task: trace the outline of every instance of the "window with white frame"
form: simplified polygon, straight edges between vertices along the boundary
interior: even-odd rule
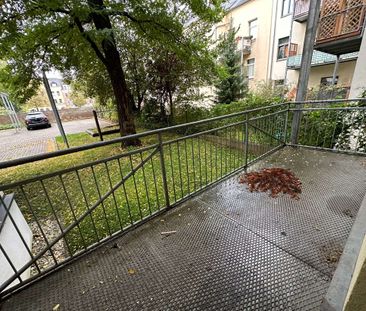
[[[247,74],[248,78],[252,78],[254,77],[255,67],[255,59],[253,58],[247,60]]]
[[[290,15],[292,13],[293,9],[294,0],[282,0],[282,10],[281,17],[284,17]]]
[[[283,37],[285,38],[280,38],[278,41],[278,49],[277,58],[278,60],[287,58],[288,56],[288,55],[289,37]]]
[[[252,38],[252,39],[256,39],[257,37],[258,23],[258,19],[254,19],[250,21],[249,22],[249,36],[253,37]]]

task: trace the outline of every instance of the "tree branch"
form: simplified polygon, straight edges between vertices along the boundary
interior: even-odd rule
[[[87,40],[92,48],[95,52],[98,57],[103,63],[105,66],[106,64],[106,59],[102,52],[99,49],[97,45],[89,35],[90,34],[86,33],[79,18],[78,17],[74,17],[74,20],[77,27],[78,27],[79,31],[83,37]]]

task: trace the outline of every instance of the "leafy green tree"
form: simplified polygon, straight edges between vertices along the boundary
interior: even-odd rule
[[[235,39],[236,33],[235,29],[230,29],[218,46],[219,60],[220,69],[219,70],[219,77],[216,86],[217,103],[222,103],[229,104],[242,98],[247,93],[247,88],[244,77],[241,71],[240,64],[240,56],[237,50],[237,44]]]
[[[89,63],[90,66],[97,65],[102,67],[110,80],[118,113],[121,135],[135,133],[135,128],[131,112],[130,97],[131,93],[127,85],[125,71],[122,65],[123,56],[120,52],[116,32],[131,29],[137,36],[146,38],[175,50],[179,55],[195,49],[195,42],[191,42],[185,34],[185,23],[175,17],[182,10],[187,11],[185,22],[190,18],[196,18],[211,22],[220,21],[222,11],[220,0],[205,1],[201,0],[184,0],[172,2],[130,0],[132,1],[120,1],[90,0],[85,1],[67,0],[37,0],[31,1],[3,0],[0,9],[0,53],[9,63],[1,75],[10,84],[18,86],[17,97],[24,100],[32,96],[40,83],[40,71],[52,67],[62,71],[80,68],[80,62],[85,66],[85,62],[81,61],[84,57],[95,60]]]

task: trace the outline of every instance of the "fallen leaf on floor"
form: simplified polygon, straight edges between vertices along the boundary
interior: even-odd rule
[[[53,308],[52,310],[54,311],[58,311],[60,308],[60,304],[56,304]]]
[[[128,274],[132,275],[136,273],[136,271],[134,269],[130,268],[128,270]]]

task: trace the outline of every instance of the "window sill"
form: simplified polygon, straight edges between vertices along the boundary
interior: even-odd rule
[[[292,15],[292,13],[292,12],[285,15],[281,15],[281,18],[284,18]]]
[[[287,56],[286,58],[277,59],[277,63],[278,62],[286,61],[287,60]]]

